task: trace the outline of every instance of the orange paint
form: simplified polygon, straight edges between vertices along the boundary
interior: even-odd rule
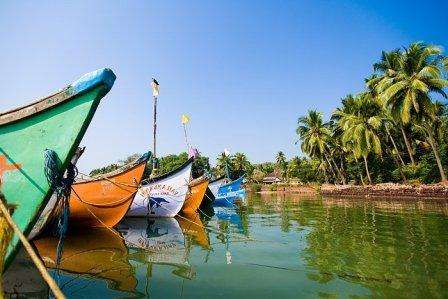
[[[115,226],[124,217],[132,202],[141,180],[146,165],[146,161],[141,163],[123,171],[112,175],[105,175],[93,180],[77,182],[72,185],[72,190],[69,203],[70,209],[70,225],[77,226],[102,227],[106,226],[111,227]]]
[[[190,184],[189,188],[189,192],[185,200],[184,204],[182,208],[182,212],[187,213],[195,213],[198,209],[204,197],[207,188],[209,183],[209,179],[200,179],[197,181],[192,181]]]
[[[128,257],[128,251],[122,239],[117,232],[107,228],[98,228],[85,231],[79,231],[74,234],[67,235],[64,240],[64,245],[59,265],[56,262],[56,254],[59,238],[51,236],[39,239],[34,241],[35,246],[46,267],[66,271],[70,273],[76,273],[106,280],[110,288],[121,291],[130,292],[134,292],[137,285],[137,281],[134,275],[134,268],[129,264]]]
[[[4,155],[0,155],[0,184],[1,186],[2,177],[4,172],[13,170],[17,170],[21,168],[21,165],[17,163],[8,164],[8,163],[5,156]]]

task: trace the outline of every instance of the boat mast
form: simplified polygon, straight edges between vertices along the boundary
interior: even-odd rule
[[[152,87],[153,103],[154,107],[153,108],[153,168],[152,173],[155,174],[155,170],[157,170],[157,165],[156,146],[156,142],[157,122],[157,100],[159,93],[159,85],[158,81],[154,78],[152,78],[151,87]]]

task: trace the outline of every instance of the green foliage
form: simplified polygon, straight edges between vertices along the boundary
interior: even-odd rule
[[[288,163],[287,172],[289,176],[298,177],[303,181],[312,180],[316,181],[365,183],[369,182],[420,181],[427,183],[446,181],[446,167],[448,160],[448,118],[446,106],[433,100],[433,94],[447,98],[445,90],[448,86],[447,73],[447,59],[440,47],[419,43],[414,43],[403,49],[382,53],[380,60],[373,65],[374,73],[366,79],[366,90],[356,95],[350,95],[341,100],[341,106],[334,111],[329,122],[324,121],[321,113],[310,109],[307,115],[299,118],[297,130],[302,149],[311,159],[307,164],[293,159]],[[299,169],[308,167],[318,173],[312,175],[307,171],[300,174]]]
[[[261,190],[261,184],[254,183],[253,185],[252,183],[251,190],[254,192],[260,192]]]
[[[90,176],[94,176],[104,174],[118,169],[123,166],[132,162],[141,157],[141,154],[136,153],[129,156],[122,160],[119,160],[118,162],[110,164],[106,166],[95,169],[92,170],[89,174]]]

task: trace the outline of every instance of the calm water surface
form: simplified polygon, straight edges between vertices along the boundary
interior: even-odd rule
[[[149,220],[143,219],[129,219],[120,224],[116,232],[106,229],[81,231],[66,238],[58,271],[55,251],[57,240],[53,238],[42,238],[35,242],[36,247],[67,297],[106,298],[149,297],[158,298],[199,298],[204,297],[251,298],[347,297],[448,297],[448,206],[444,203],[399,202],[325,199],[276,194],[272,195],[249,195],[247,208],[216,208],[212,217],[201,215],[190,215],[186,218]],[[48,291],[43,283],[33,282],[36,286],[30,292],[43,295]],[[19,257],[13,268],[16,273],[32,273],[19,268],[25,264]],[[191,222],[204,224],[206,229]]]

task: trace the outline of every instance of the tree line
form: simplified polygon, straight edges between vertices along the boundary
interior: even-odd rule
[[[421,43],[414,43],[406,47],[388,52],[383,51],[379,60],[373,64],[373,72],[365,81],[365,90],[357,94],[349,94],[341,100],[341,105],[332,114],[328,121],[324,121],[322,113],[312,110],[298,119],[297,133],[301,144],[302,151],[306,153],[326,182],[331,182],[345,184],[350,181],[365,183],[399,181],[406,182],[412,180],[426,183],[447,182],[446,174],[448,138],[448,116],[446,104],[439,101],[446,98],[448,60],[440,47]]]

